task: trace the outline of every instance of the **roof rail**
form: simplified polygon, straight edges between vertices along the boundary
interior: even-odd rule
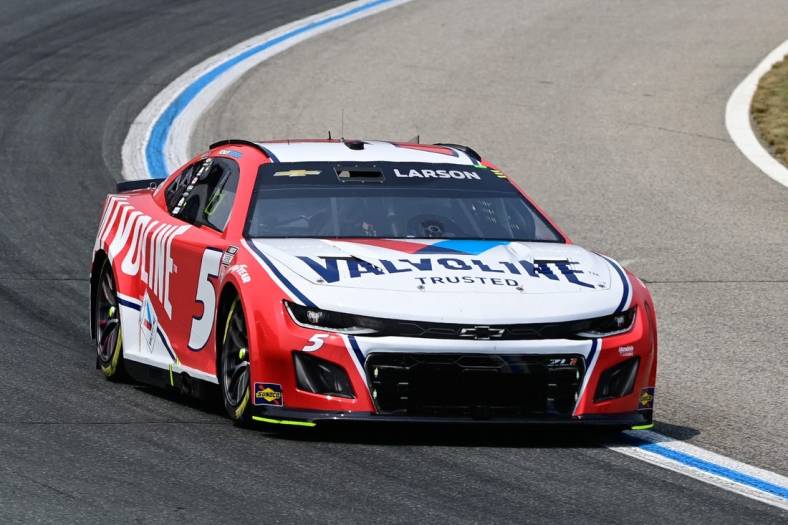
[[[479,162],[482,160],[482,157],[473,149],[468,146],[458,144],[448,143],[437,143],[433,145],[448,147],[456,149],[463,152],[471,158]]]
[[[271,155],[259,144],[255,142],[242,139],[225,139],[227,140],[222,140],[209,145],[209,149],[213,149],[221,146],[240,145],[253,147],[262,153],[267,157]]]

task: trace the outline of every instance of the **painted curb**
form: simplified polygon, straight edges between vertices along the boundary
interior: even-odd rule
[[[762,59],[760,63],[734,90],[726,105],[725,122],[729,134],[739,149],[751,162],[772,179],[788,188],[788,169],[770,154],[762,145],[756,136],[751,126],[750,109],[753,97],[760,79],[773,65],[783,59],[788,53],[788,39]]]

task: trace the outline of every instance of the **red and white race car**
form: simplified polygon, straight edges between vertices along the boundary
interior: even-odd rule
[[[373,141],[308,140],[256,143],[232,140],[219,142],[165,179],[125,182],[105,202],[94,249],[91,271],[91,331],[97,342],[97,365],[109,379],[123,376],[201,396],[220,392],[229,416],[236,421],[309,426],[328,420],[584,423],[643,428],[652,423],[658,337],[653,302],[644,284],[609,258],[576,246],[505,174],[468,147],[449,144],[430,145]]]

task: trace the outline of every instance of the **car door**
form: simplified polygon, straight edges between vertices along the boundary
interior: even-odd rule
[[[215,356],[214,331],[218,294],[218,280],[221,258],[228,245],[224,232],[233,208],[239,175],[239,166],[234,160],[220,157],[208,157],[197,162],[184,171],[186,176],[177,178],[165,192],[168,211],[176,222],[189,226],[187,230],[173,239],[171,246],[172,270],[168,294],[171,307],[162,324],[180,368],[192,376],[204,379],[215,377]]]

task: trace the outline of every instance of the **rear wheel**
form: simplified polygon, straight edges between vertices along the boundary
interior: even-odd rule
[[[232,303],[225,322],[219,361],[219,379],[225,408],[230,418],[241,425],[250,422],[250,367],[248,345],[247,328],[241,305],[237,296]]]
[[[122,336],[120,315],[114,278],[109,262],[105,261],[100,272],[94,305],[94,314],[96,322],[97,363],[103,374],[110,380],[117,380],[125,377],[122,358]]]

